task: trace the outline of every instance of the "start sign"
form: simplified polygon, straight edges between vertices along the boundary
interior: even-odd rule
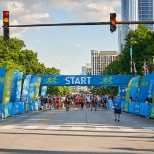
[[[128,84],[130,80],[133,76],[134,75],[43,75],[38,77],[41,77],[41,86],[115,86],[128,85]]]

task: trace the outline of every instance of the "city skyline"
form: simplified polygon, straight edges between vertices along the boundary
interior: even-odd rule
[[[122,21],[150,21],[154,20],[154,0],[121,0],[121,15]],[[122,25],[121,29],[119,29],[119,51],[122,51],[126,42],[126,36],[129,30],[134,30],[136,29],[138,25],[137,24],[133,24],[131,25]],[[153,31],[153,24],[144,24],[152,31]]]

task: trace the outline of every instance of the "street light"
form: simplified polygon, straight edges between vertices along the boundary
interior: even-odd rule
[[[132,51],[133,53],[132,46],[132,40],[131,42],[132,38],[131,40],[132,36],[130,32],[131,39],[130,37],[130,72],[132,75]],[[131,30],[129,27],[129,26],[127,27]]]

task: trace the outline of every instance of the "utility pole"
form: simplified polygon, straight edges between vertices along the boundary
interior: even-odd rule
[[[132,75],[132,44],[131,42],[130,53],[130,72]]]
[[[132,49],[132,34],[130,33],[131,34],[130,37],[130,72],[132,75],[132,62],[133,64],[132,60],[133,62],[132,58],[133,60],[132,54],[133,50]],[[129,27],[129,26],[127,27],[131,30]]]

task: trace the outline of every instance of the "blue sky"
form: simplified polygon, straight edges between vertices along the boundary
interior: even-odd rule
[[[10,37],[16,37],[24,41],[26,45],[26,49],[28,49],[38,53],[38,57],[40,62],[45,64],[46,67],[55,67],[61,70],[61,74],[77,75],[81,73],[81,69],[84,64],[91,62],[91,50],[118,51],[118,30],[112,34],[109,26],[101,25],[97,26],[72,26],[50,27],[42,27],[10,28]],[[121,6],[120,0],[59,0],[0,0],[0,7],[1,15],[4,10],[10,11],[10,25],[27,24],[57,23],[88,22],[100,22],[109,21],[109,13],[117,12],[117,20],[121,22],[121,17],[120,10]],[[0,19],[0,27],[2,26],[2,14]],[[0,30],[0,35],[2,35],[2,27]]]

